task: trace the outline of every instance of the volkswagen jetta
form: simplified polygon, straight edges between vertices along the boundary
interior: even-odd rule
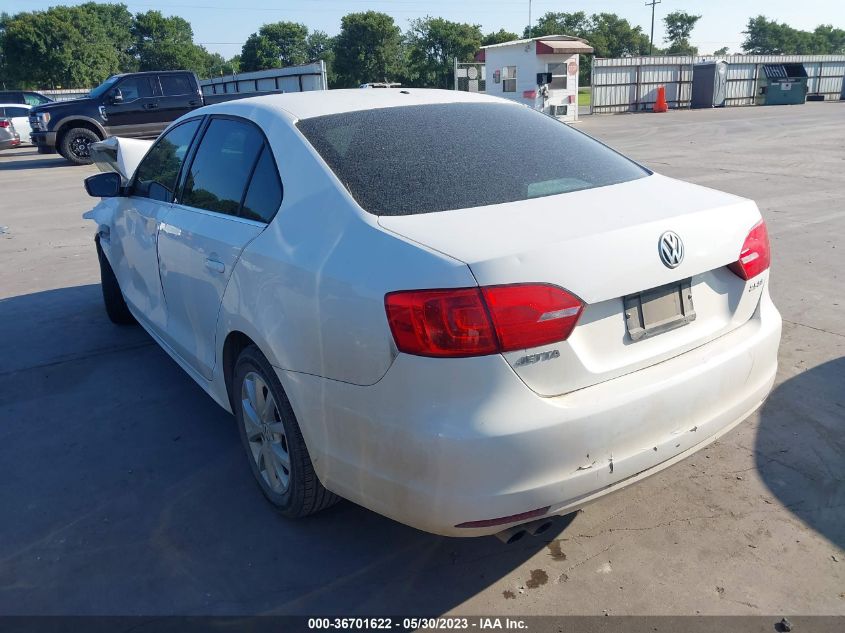
[[[459,92],[408,89],[392,91],[332,91],[260,97],[205,107],[174,122],[144,154],[136,143],[113,162],[123,173],[101,173],[85,181],[90,194],[104,199],[86,216],[96,221],[105,308],[115,323],[138,322],[213,399],[235,415],[251,470],[267,499],[290,518],[324,509],[340,496],[422,530],[453,536],[483,535],[572,510],[674,464],[727,432],[760,406],[773,384],[782,321],[768,292],[769,240],[760,213],[753,201],[658,175],[556,120],[512,102]]]

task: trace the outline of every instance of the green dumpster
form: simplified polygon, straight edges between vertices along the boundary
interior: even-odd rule
[[[793,63],[789,64],[763,64],[760,80],[757,101],[761,105],[804,104],[808,88],[808,76],[804,65],[800,63]]]

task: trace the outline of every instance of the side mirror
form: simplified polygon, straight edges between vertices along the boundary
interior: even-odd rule
[[[123,102],[123,98],[122,93],[118,87],[111,93],[111,103],[116,104]]]
[[[89,196],[102,198],[117,197],[121,195],[121,178],[119,174],[115,172],[104,172],[86,178],[84,182],[85,188]]]

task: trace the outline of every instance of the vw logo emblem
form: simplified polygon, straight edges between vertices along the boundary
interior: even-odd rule
[[[660,236],[659,243],[659,255],[664,265],[671,269],[678,267],[684,259],[684,247],[681,238],[675,233],[671,231],[666,231]]]

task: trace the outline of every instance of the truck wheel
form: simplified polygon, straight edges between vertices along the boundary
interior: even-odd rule
[[[98,240],[97,239],[96,246],[101,275],[101,286],[105,309],[110,320],[114,323],[120,325],[127,325],[134,324],[136,321],[127,306],[112,268],[108,260],[104,254]]]
[[[91,164],[92,160],[90,156],[90,145],[101,140],[97,134],[88,128],[72,128],[63,135],[60,146],[60,153],[70,162],[77,165],[84,165]]]
[[[234,411],[243,444],[253,473],[265,496],[280,513],[289,518],[300,518],[327,508],[337,502],[339,498],[324,488],[317,477],[292,408],[274,370],[256,346],[252,345],[243,350],[236,363],[231,388]]]

